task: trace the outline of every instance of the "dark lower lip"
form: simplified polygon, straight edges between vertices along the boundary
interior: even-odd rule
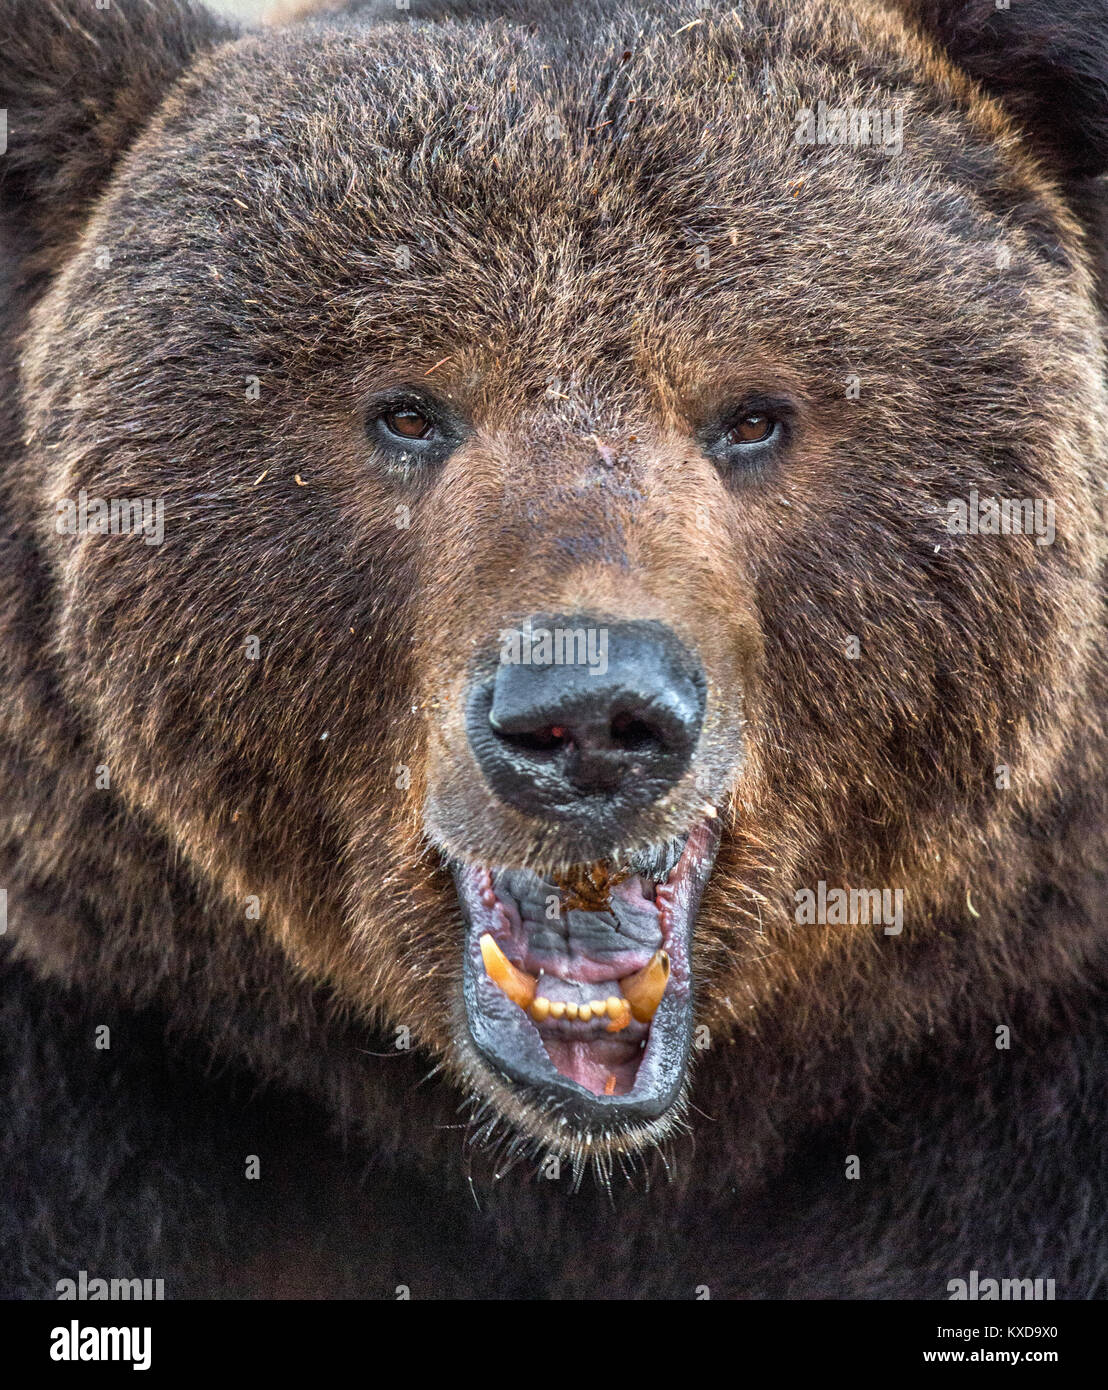
[[[718,844],[718,821],[705,821],[692,829],[682,860],[670,878],[673,885],[670,932],[664,945],[671,961],[671,978],[653,1019],[632,1088],[622,1095],[601,1096],[572,1081],[554,1067],[536,1023],[489,979],[483,964],[479,938],[491,926],[491,912],[482,902],[477,886],[482,868],[456,866],[454,874],[467,925],[464,959],[464,999],[471,1038],[484,1059],[504,1076],[525,1089],[527,1097],[535,1106],[595,1127],[659,1119],[679,1099],[684,1082],[692,1037],[693,997],[690,966],[693,929],[702,894],[712,870]]]

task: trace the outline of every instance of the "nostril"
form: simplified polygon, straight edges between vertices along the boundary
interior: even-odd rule
[[[562,726],[550,726],[534,730],[519,732],[508,732],[497,728],[490,719],[495,734],[502,741],[524,752],[541,754],[546,753],[556,753],[570,746],[573,741]]]
[[[618,714],[612,719],[609,730],[611,740],[613,747],[633,751],[666,746],[666,740],[658,728],[641,717],[630,714]]]
[[[660,722],[641,714],[623,712],[614,714],[609,720],[583,719],[572,729],[559,725],[545,725],[537,728],[511,731],[498,727],[495,721],[490,719],[492,730],[498,739],[523,753],[547,755],[570,751],[577,747],[583,750],[609,750],[615,752],[666,752],[672,741]]]

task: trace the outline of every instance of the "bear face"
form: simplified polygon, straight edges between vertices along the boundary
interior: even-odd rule
[[[716,1051],[737,1036],[785,1035],[806,981],[834,979],[814,1009],[827,1028],[843,999],[888,998],[886,1038],[906,1047],[982,963],[998,981],[1020,881],[1019,844],[1089,749],[1074,746],[1100,678],[1098,612],[1104,539],[1098,489],[1108,445],[1103,329],[1091,256],[1068,180],[1100,173],[1104,145],[1083,121],[1048,151],[1025,132],[1027,98],[996,104],[917,30],[856,4],[766,2],[689,21],[682,6],[595,4],[382,24],[362,13],[229,42],[191,9],[166,4],[181,72],[119,146],[69,243],[56,235],[60,176],[32,183],[26,264],[49,279],[29,311],[19,384],[26,425],[15,504],[49,575],[50,671],[122,804],[155,825],[200,880],[231,902],[257,899],[260,925],[292,965],[354,1017],[411,1030],[454,1080],[539,1145],[604,1156],[657,1143],[684,1115],[697,1026]],[[796,905],[819,885],[901,893],[903,924],[805,923]],[[80,496],[164,504],[158,545],[60,526]],[[950,524],[985,498],[1050,506],[1051,526],[996,535]],[[914,948],[973,929],[979,944],[916,1000]],[[907,16],[951,42],[951,24],[919,8]],[[574,646],[570,661],[535,653],[545,636]],[[1019,769],[1013,788],[997,788],[999,764]],[[986,883],[983,924],[967,890]]]

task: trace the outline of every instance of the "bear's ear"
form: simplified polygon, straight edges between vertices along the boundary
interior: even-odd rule
[[[0,209],[20,248],[32,251],[64,243],[76,233],[119,158],[148,123],[171,86],[199,53],[236,33],[190,0],[0,0],[0,112],[4,112],[6,144],[0,139]]]
[[[944,48],[953,60],[1010,110],[1054,172],[1062,179],[1092,177],[1108,172],[1108,0],[901,0],[901,10]]]

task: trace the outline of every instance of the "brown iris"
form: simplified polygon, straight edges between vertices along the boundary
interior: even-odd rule
[[[765,441],[772,434],[774,427],[774,420],[767,414],[760,412],[751,412],[740,419],[728,429],[727,440],[732,444],[756,443]]]
[[[385,413],[382,417],[384,424],[394,434],[404,439],[419,440],[428,438],[433,430],[433,426],[425,416],[413,409],[398,409]]]

